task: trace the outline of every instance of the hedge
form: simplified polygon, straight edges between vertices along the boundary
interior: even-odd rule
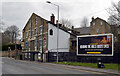
[[[2,45],[2,51],[8,51],[8,47],[11,47],[11,50],[15,50],[15,44],[9,44],[7,45]],[[22,49],[21,44],[16,44],[17,49],[21,50]]]

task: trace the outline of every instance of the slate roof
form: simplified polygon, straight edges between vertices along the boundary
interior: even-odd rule
[[[83,27],[81,28],[74,28],[74,30],[80,32],[80,34],[90,34],[90,27]]]
[[[63,30],[63,31],[72,35],[75,37],[77,36],[73,33],[71,33],[61,27],[58,28],[62,30]],[[51,24],[56,27],[57,27],[57,24],[55,24],[50,21],[47,22]],[[61,24],[58,25],[61,26]]]

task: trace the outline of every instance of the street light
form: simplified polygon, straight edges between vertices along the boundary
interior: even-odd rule
[[[49,2],[51,1],[46,1],[46,3],[52,4],[58,7],[58,11],[57,9],[58,13],[58,17],[57,30],[57,64],[58,62],[58,49],[59,37],[59,5],[57,5],[53,3]]]

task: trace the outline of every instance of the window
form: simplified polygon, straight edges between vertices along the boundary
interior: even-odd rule
[[[26,37],[27,39],[27,35],[28,35],[26,31]]]
[[[37,46],[37,39],[35,39],[35,46]]]
[[[54,30],[50,29],[50,35],[53,35],[53,31]]]
[[[29,31],[29,38],[31,38],[31,31]]]
[[[30,40],[29,42],[29,49],[30,47]]]
[[[40,51],[42,51],[42,40],[40,40]]]
[[[27,48],[27,40],[26,42],[25,46],[26,44],[26,50]]]
[[[44,25],[44,21],[45,20],[41,19],[41,24]]]
[[[101,20],[100,25],[103,25],[103,22]]]
[[[42,40],[40,40],[40,46],[42,46]]]
[[[97,28],[97,34],[99,32],[99,28]]]
[[[32,19],[31,19],[29,24],[30,26],[31,29],[32,27]]]
[[[40,28],[40,34],[42,34],[43,29],[41,25]]]
[[[34,34],[37,35],[37,29],[35,28]]]
[[[35,25],[37,25],[37,17],[35,17]]]
[[[74,47],[72,46],[76,46],[76,41],[72,41],[72,42],[71,46]]]
[[[93,22],[93,25],[95,25],[95,22]]]

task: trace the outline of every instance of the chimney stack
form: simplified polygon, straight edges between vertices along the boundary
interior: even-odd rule
[[[52,23],[56,22],[55,21],[55,17],[53,13],[52,16],[50,18]]]
[[[94,19],[94,17],[92,17],[92,22]]]
[[[72,26],[72,29],[74,29],[74,26]]]
[[[58,24],[58,20],[56,20],[56,24]]]

